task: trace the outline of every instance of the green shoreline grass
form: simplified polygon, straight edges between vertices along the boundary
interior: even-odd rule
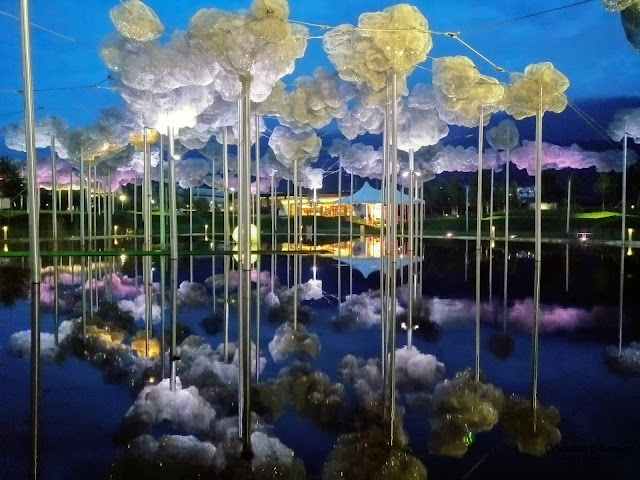
[[[606,240],[620,240],[622,216],[619,212],[612,211],[596,212],[576,212],[570,218],[570,236],[574,236],[579,232],[589,232],[590,238]],[[475,217],[469,216],[469,231],[466,230],[465,216],[426,216],[424,220],[424,234],[429,235],[445,235],[450,232],[455,235],[475,235],[476,228]],[[28,216],[25,210],[0,211],[0,227],[8,226],[8,240],[28,239]],[[517,209],[509,217],[509,234],[523,237],[532,237],[534,233],[534,214],[533,210]],[[543,236],[549,238],[566,237],[566,211],[543,211],[542,220]],[[79,236],[79,214],[75,212],[72,220],[67,212],[58,212],[58,234],[60,239]],[[115,210],[113,217],[113,225],[118,225],[118,235],[125,235],[128,231],[133,232],[133,211]],[[195,234],[204,234],[206,224],[208,234],[212,234],[211,213],[193,212],[193,230]],[[334,217],[317,217],[318,233],[325,235],[337,235],[338,219]],[[42,210],[40,214],[40,239],[48,239],[52,237],[52,225],[51,212]],[[359,219],[354,218],[353,235],[357,236],[361,235],[361,226],[364,226],[364,234],[378,234],[378,227],[362,224]],[[504,236],[505,218],[503,213],[495,214],[493,222],[496,237]],[[625,227],[633,229],[640,240],[640,216],[628,213]],[[187,234],[189,230],[189,213],[178,213],[179,234]],[[275,231],[279,234],[287,234],[287,218],[278,217]],[[269,215],[262,215],[262,232],[267,235],[271,233],[271,219]],[[215,219],[217,236],[223,230],[223,215],[217,212]],[[160,217],[158,212],[154,210],[153,221],[153,231],[156,236],[160,228]],[[490,232],[490,217],[482,218],[482,234],[488,236]],[[302,217],[303,234],[313,225],[313,217]],[[348,217],[342,217],[341,234],[348,235],[350,230]],[[97,234],[102,235],[103,223],[103,216],[97,216]],[[138,235],[143,233],[142,215],[138,216]]]

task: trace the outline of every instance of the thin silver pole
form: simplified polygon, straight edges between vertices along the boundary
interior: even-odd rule
[[[407,344],[409,351],[412,347],[413,318],[414,286],[414,238],[415,234],[414,215],[414,208],[415,196],[413,192],[414,176],[414,149],[409,149],[409,192],[410,196],[409,201],[410,208],[408,214],[409,215],[408,222],[408,250],[407,254],[408,258],[408,288],[409,292],[407,318]]]
[[[171,338],[170,361],[170,391],[176,391],[176,366],[178,358],[177,353],[177,341],[176,337],[177,323],[177,301],[178,269],[178,236],[177,213],[176,185],[174,137],[174,127],[168,127],[168,160],[169,174],[168,183],[170,227],[170,252],[171,274]]]
[[[216,172],[215,167],[215,156],[212,156],[212,170],[211,193],[212,198],[211,205],[211,217],[212,235],[211,239],[212,251],[215,252],[216,244],[215,242],[216,238],[215,213],[216,213],[215,185],[215,176]],[[216,310],[215,291],[215,278],[216,274],[215,259],[215,255],[212,255],[212,270],[213,288],[214,298],[212,304],[212,310],[215,315]]]
[[[623,180],[622,203],[622,216],[621,239],[620,267],[619,286],[618,338],[618,357],[620,357],[622,352],[623,318],[624,285],[625,263],[625,249],[624,247],[626,231],[626,207],[627,173],[627,134],[625,133],[623,140]]]
[[[80,232],[81,250],[84,252],[86,248],[85,231],[85,221],[86,223],[85,212],[86,194],[85,187],[84,164],[84,159],[83,148],[81,148],[80,163],[79,193],[80,193],[79,201],[80,215]],[[82,319],[83,341],[86,337],[86,301],[87,303],[86,286],[87,279],[86,270],[86,258],[83,254],[81,258],[81,279],[82,285],[81,289],[82,295]]]
[[[466,232],[469,232],[469,193],[470,187],[468,184],[465,188],[466,199],[465,202],[465,210],[466,228]]]
[[[509,235],[509,214],[510,200],[509,191],[510,185],[509,181],[510,171],[510,151],[508,148],[506,151],[505,174],[505,240],[508,241]]]
[[[73,211],[74,207],[73,200],[73,170],[74,169],[70,168],[69,180],[68,199],[67,198],[68,204],[68,208],[70,220],[73,224]]]
[[[97,250],[97,221],[96,208],[98,205],[98,199],[97,194],[98,196],[97,183],[97,165],[94,165],[93,170],[93,176],[94,192],[93,215],[93,235],[94,247],[93,245],[94,250]]]
[[[273,173],[271,176],[271,246],[272,252],[275,252],[276,247],[276,243],[275,230],[277,218],[276,206],[276,202],[275,181]],[[276,258],[274,253],[272,253],[271,258],[271,288],[270,290],[273,295],[275,288],[276,262]]]
[[[56,197],[57,185],[57,169],[56,164],[55,141],[55,137],[53,134],[51,137],[51,174],[52,188],[51,192],[52,202],[51,206],[52,208],[52,229],[54,244],[54,248],[57,249],[58,230],[57,225],[57,201]]]
[[[150,147],[148,140],[147,130],[145,127],[144,132],[144,144],[143,199],[143,219],[144,233],[143,250],[149,253],[152,249],[151,201],[152,199],[151,184],[151,170]],[[151,258],[148,254],[143,257],[143,276],[145,299],[145,320],[146,324],[145,333],[145,341],[146,355],[149,356],[149,344],[150,332],[152,328],[152,281]]]
[[[297,253],[299,249],[299,244],[298,242],[299,238],[298,231],[299,233],[298,212],[298,163],[297,158],[294,161],[294,179],[293,181],[294,193],[294,251]],[[297,329],[298,311],[298,281],[299,283],[298,274],[298,257],[294,255],[293,286],[293,321],[294,329]]]
[[[29,241],[31,280],[31,321],[30,408],[30,426],[31,440],[29,474],[33,480],[39,477],[39,406],[40,384],[40,288],[41,280],[38,217],[39,219],[39,192],[37,188],[34,113],[34,104],[32,70],[30,31],[29,8],[29,0],[20,0],[20,22],[22,65],[25,130],[25,139],[28,177],[27,185],[29,212]]]
[[[349,223],[349,244],[350,246],[349,251],[350,256],[349,279],[349,294],[353,296],[353,217],[354,203],[353,199],[354,191],[354,175],[352,171],[350,174],[350,204]]]
[[[238,178],[239,182],[238,198],[239,216],[238,222],[239,226],[239,254],[240,264],[238,336],[239,359],[238,366],[238,419],[239,437],[242,443],[243,452],[249,455],[251,451],[250,401],[251,340],[250,329],[251,248],[251,228],[250,203],[251,195],[250,186],[251,172],[250,168],[251,152],[250,125],[250,79],[242,77],[242,93],[238,104],[239,138]]]
[[[568,181],[567,199],[567,203],[566,226],[566,234],[569,234],[570,230],[570,226],[571,204],[571,187],[572,183],[570,177]],[[623,226],[622,231],[623,235],[622,238],[624,241],[624,219],[623,222]]]
[[[623,139],[623,167],[622,174],[623,172],[622,185],[622,212],[621,235],[621,242],[624,247],[624,243],[626,234],[626,225],[627,203],[627,142],[628,136],[625,132]]]
[[[342,257],[341,239],[342,211],[342,171],[341,160],[339,156],[338,165],[338,251],[337,280],[337,293],[338,303],[342,303],[341,269]],[[339,314],[340,316],[340,309]]]
[[[261,216],[260,211],[261,207],[260,186],[260,116],[256,114],[255,118],[256,140],[255,138],[256,175],[256,200],[255,207],[256,225],[257,233],[256,242],[259,251],[262,249],[261,234]],[[256,265],[257,276],[256,293],[256,348],[255,369],[256,381],[259,381],[260,347],[260,322],[261,318],[260,291],[260,281],[261,257],[258,253]]]
[[[618,358],[620,358],[622,353],[623,320],[624,292],[625,261],[625,248],[623,244],[620,248],[620,262],[619,285],[619,294],[618,317]]]
[[[494,209],[494,180],[495,168],[493,167],[491,168],[490,187],[490,238],[493,239],[495,235],[494,234],[494,225],[493,221]]]
[[[390,393],[389,414],[389,445],[394,446],[396,392],[395,381],[396,313],[397,254],[398,250],[396,241],[398,217],[397,202],[397,155],[398,121],[398,111],[397,104],[398,100],[397,79],[396,73],[392,70],[392,88],[391,115],[392,119],[391,142],[389,153],[389,158],[391,165],[391,172],[392,188],[390,188],[392,213],[391,221],[391,264],[390,273],[391,277],[388,306],[390,310],[389,321],[389,347],[387,352],[389,356],[388,373],[390,381],[389,389]]]
[[[193,251],[193,187],[189,187],[189,241],[190,253],[189,257],[190,269],[190,282],[193,283],[194,279],[194,274]]]
[[[475,379],[478,383],[480,379],[480,329],[481,303],[480,287],[481,289],[481,262],[482,248],[481,239],[482,203],[482,173],[483,168],[484,120],[483,108],[481,106],[479,124],[478,153],[477,196],[476,223],[476,270],[475,287],[476,285],[475,306]]]
[[[224,231],[223,247],[226,253],[223,258],[224,264],[224,352],[224,361],[228,361],[229,343],[229,285],[228,287],[229,279],[230,258],[228,254],[230,247],[229,240],[231,236],[231,228],[229,214],[229,176],[228,153],[228,131],[226,125],[223,129],[223,159],[224,203],[224,211],[223,215]]]
[[[134,179],[134,203],[134,235],[137,240],[138,222],[138,205],[137,184],[137,172],[136,175]]]
[[[159,172],[159,206],[160,220],[159,224],[160,244],[161,249],[165,251],[166,245],[166,206],[165,191],[166,187],[165,180],[164,147],[163,142],[163,136],[161,132],[158,132],[159,136],[159,162],[158,166]],[[164,317],[164,308],[162,308],[162,313]]]
[[[53,247],[54,251],[58,251],[57,207],[58,205],[56,198],[57,184],[56,150],[55,152],[55,135],[51,135],[51,156],[52,206],[52,221]],[[58,329],[59,307],[58,267],[58,257],[54,256],[52,259],[53,263],[53,282],[54,304],[54,341],[55,345],[58,345]]]
[[[534,302],[534,315],[532,333],[532,383],[531,402],[533,426],[533,430],[536,431],[537,417],[538,373],[538,348],[540,304],[541,262],[541,175],[542,151],[542,122],[543,112],[541,104],[542,94],[542,87],[540,87],[540,105],[536,117],[536,149],[535,172],[535,243]]]

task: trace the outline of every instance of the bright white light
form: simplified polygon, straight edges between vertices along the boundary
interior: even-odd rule
[[[252,224],[250,227],[250,233],[251,243],[253,244],[257,243],[258,232],[256,226]],[[239,238],[239,226],[234,229],[232,236],[233,241],[237,243]]]
[[[449,238],[453,237],[453,233],[451,232],[447,232],[445,236],[448,238]]]

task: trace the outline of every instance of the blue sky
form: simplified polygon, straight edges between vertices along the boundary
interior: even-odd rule
[[[594,105],[606,104],[608,99],[626,97],[630,106],[640,106],[640,52],[633,49],[624,36],[619,14],[606,12],[599,0],[556,12],[504,25],[475,29],[491,23],[571,3],[576,0],[540,0],[533,2],[508,0],[413,1],[425,15],[432,29],[438,31],[461,31],[463,39],[494,62],[508,70],[521,71],[531,62],[550,61],[570,79],[569,99],[574,102],[587,101]],[[91,85],[103,80],[109,75],[98,54],[97,48],[101,40],[113,29],[107,13],[117,0],[31,0],[32,22],[75,39],[75,43],[37,29],[32,30],[35,84],[37,89]],[[44,108],[37,111],[38,115],[56,114],[73,126],[87,125],[95,119],[99,109],[120,103],[118,95],[106,89],[74,89],[36,92],[36,105]],[[0,44],[4,55],[0,67],[0,125],[21,119],[22,101],[21,95],[2,91],[21,88],[21,75],[18,21],[0,14]],[[292,19],[321,24],[356,23],[359,13],[382,9],[397,2],[377,0],[343,0],[311,1],[291,0]],[[155,10],[169,32],[176,28],[185,29],[191,16],[200,8],[213,7],[234,10],[248,7],[251,1],[147,0],[147,4]],[[453,39],[434,35],[434,46],[430,56],[469,55],[484,72],[505,81],[508,76],[499,73]],[[294,76],[310,74],[316,66],[330,66],[319,40],[310,40],[305,57],[298,62]],[[0,0],[0,10],[18,15],[18,1]],[[416,70],[409,83],[431,82],[429,71]],[[605,126],[612,113],[608,111],[596,119]],[[312,28],[312,34],[319,35],[323,30]],[[617,100],[616,105],[625,106],[625,101]],[[599,111],[596,107],[591,113],[596,117]],[[423,66],[430,68],[430,59]]]

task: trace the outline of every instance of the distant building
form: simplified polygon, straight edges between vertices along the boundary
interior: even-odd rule
[[[517,192],[516,192],[518,200],[522,203],[531,203],[535,201],[535,186],[529,186],[527,187],[521,187],[517,188]]]

